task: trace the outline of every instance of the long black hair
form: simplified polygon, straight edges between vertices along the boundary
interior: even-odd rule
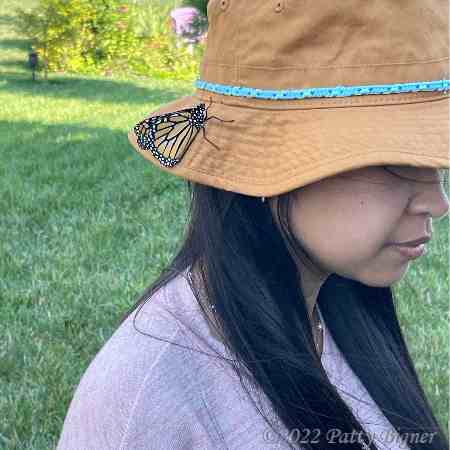
[[[328,378],[317,353],[295,258],[306,253],[292,234],[288,215],[290,192],[278,197],[276,223],[268,205],[253,197],[187,181],[189,200],[189,221],[179,249],[169,264],[122,319],[120,324],[140,305],[151,298],[152,294],[186,269],[194,267],[202,283],[190,285],[204,313],[204,293],[209,304],[214,304],[216,323],[205,317],[271,402],[274,410],[287,430],[320,430],[319,439],[300,444],[305,449],[362,449],[358,442],[327,443],[325,438],[329,429],[337,429],[344,433],[365,433],[363,428]],[[321,287],[317,301],[324,320],[336,344],[350,366],[390,422],[401,436],[417,435],[419,442],[404,439],[411,449],[448,450],[448,441],[437,421],[420,383],[398,322],[392,290],[388,287],[370,287],[359,282],[332,273]],[[430,442],[420,443],[421,433],[436,433]],[[378,448],[366,438],[371,450]],[[297,448],[294,442],[290,442],[291,448]]]

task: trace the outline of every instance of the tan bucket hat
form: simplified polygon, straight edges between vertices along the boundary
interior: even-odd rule
[[[208,4],[208,33],[205,53],[195,93],[163,105],[134,126],[127,136],[135,150],[162,170],[192,181],[252,196],[271,196],[280,194],[347,170],[376,165],[406,165],[418,167],[449,168],[449,13],[447,0],[377,0],[366,2],[355,0],[326,1],[320,0],[210,0]]]

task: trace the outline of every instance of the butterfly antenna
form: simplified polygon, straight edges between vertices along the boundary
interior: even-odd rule
[[[207,112],[212,103],[212,98],[210,95],[210,102],[206,110]]]

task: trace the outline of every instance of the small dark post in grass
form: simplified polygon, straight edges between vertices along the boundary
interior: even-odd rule
[[[35,73],[36,70],[38,65],[38,53],[34,51],[33,51],[29,53],[29,65],[33,72],[33,81],[35,81],[36,80]]]

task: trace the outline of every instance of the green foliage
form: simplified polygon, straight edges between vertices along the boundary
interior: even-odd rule
[[[18,23],[21,32],[31,38],[34,49],[43,56],[50,70],[58,70],[79,72],[83,73],[96,72],[109,66],[113,62],[116,66],[128,60],[128,54],[139,46],[139,41],[131,28],[132,8],[123,1],[119,0],[40,0],[38,5],[28,12],[21,8],[17,8]]]
[[[193,47],[193,56],[189,51],[188,46],[181,41],[178,41],[178,49],[175,35],[164,32],[162,33],[156,33],[143,42],[144,46],[142,51],[135,55],[130,62],[129,68],[135,73],[146,76],[150,76],[162,79],[167,79],[174,78],[187,81],[195,79],[198,73],[199,67],[199,62],[202,57],[204,50],[204,46],[198,45]]]
[[[47,67],[51,71],[100,74],[116,71],[129,72],[149,76],[190,80],[196,77],[203,50],[203,45],[197,45],[192,56],[186,44],[178,40],[170,28],[169,14],[171,9],[178,5],[178,1],[146,0],[39,0],[37,6],[29,12],[21,8],[16,9],[18,31],[31,39],[33,49],[38,52],[41,61],[40,68]]]
[[[170,10],[180,6],[180,0],[151,0],[142,2],[134,18],[134,30],[140,36],[142,45],[140,51],[134,54],[129,63],[129,69],[134,73],[141,75],[165,79],[175,79],[189,81],[197,78],[200,62],[204,53],[204,43],[193,46],[193,53],[190,53],[188,45],[177,37],[170,28]]]

